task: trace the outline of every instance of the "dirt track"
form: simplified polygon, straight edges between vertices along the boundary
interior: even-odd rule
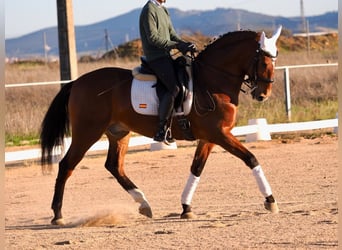
[[[57,168],[52,175],[43,176],[39,166],[6,169],[5,200],[6,249],[244,249],[248,248],[259,249],[338,249],[337,232],[337,173],[338,169],[337,154],[337,138],[323,137],[310,140],[304,139],[282,142],[277,140],[245,144],[258,158],[271,185],[275,196],[279,203],[280,213],[275,215],[269,213],[263,209],[263,201],[250,170],[241,161],[217,147],[209,158],[193,201],[193,209],[198,217],[193,220],[181,220],[178,215],[181,211],[180,197],[189,173],[189,169],[195,148],[188,144],[175,150],[168,150],[153,152],[142,150],[129,153],[126,158],[126,173],[144,192],[152,207],[154,218],[148,219],[138,214],[138,206],[110,175],[103,166],[105,158],[97,156],[87,157],[81,162],[68,182],[66,187],[63,211],[64,217],[70,224],[65,227],[50,226],[52,212],[50,208]]]

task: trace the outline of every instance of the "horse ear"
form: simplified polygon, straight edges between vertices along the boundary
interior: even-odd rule
[[[279,37],[281,33],[282,27],[282,25],[280,25],[276,31],[274,33],[272,37],[272,38],[274,41],[275,43]]]
[[[271,56],[276,57],[277,55],[276,41],[280,35],[281,30],[281,26],[280,26],[271,38],[267,38],[264,32],[264,31],[261,33],[259,42],[260,46],[260,47],[263,51],[268,52]]]
[[[259,43],[261,48],[265,47],[265,37],[266,39],[265,33],[263,30],[262,33],[261,32]]]

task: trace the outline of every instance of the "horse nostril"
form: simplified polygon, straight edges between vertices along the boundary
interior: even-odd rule
[[[263,101],[264,100],[264,96],[258,96],[257,99],[259,102]]]
[[[267,100],[268,98],[268,96],[262,95],[261,95],[257,97],[257,99],[259,102],[263,102]]]

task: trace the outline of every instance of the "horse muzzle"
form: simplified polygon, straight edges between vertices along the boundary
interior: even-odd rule
[[[266,91],[266,93],[258,91],[259,89],[257,88],[255,89],[251,92],[252,98],[258,101],[259,102],[263,102],[267,100],[270,96],[271,94],[271,90]]]
[[[263,102],[267,100],[268,98],[269,97],[263,94],[260,95],[256,96],[253,96],[254,99],[260,102]]]

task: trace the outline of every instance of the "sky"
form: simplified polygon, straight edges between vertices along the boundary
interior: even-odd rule
[[[57,19],[56,0],[5,0],[5,38],[15,38],[45,28],[57,26]],[[291,17],[296,16],[300,16],[300,0],[206,0],[166,0],[166,7],[171,8],[177,8],[184,11],[189,10],[210,10],[218,8],[228,8],[241,9],[253,12],[276,16]],[[76,0],[72,0],[74,20],[74,25],[84,25],[91,24],[124,14],[134,9],[142,7],[148,0]],[[338,11],[338,0],[304,0],[304,14],[308,16],[324,14],[329,11]]]

